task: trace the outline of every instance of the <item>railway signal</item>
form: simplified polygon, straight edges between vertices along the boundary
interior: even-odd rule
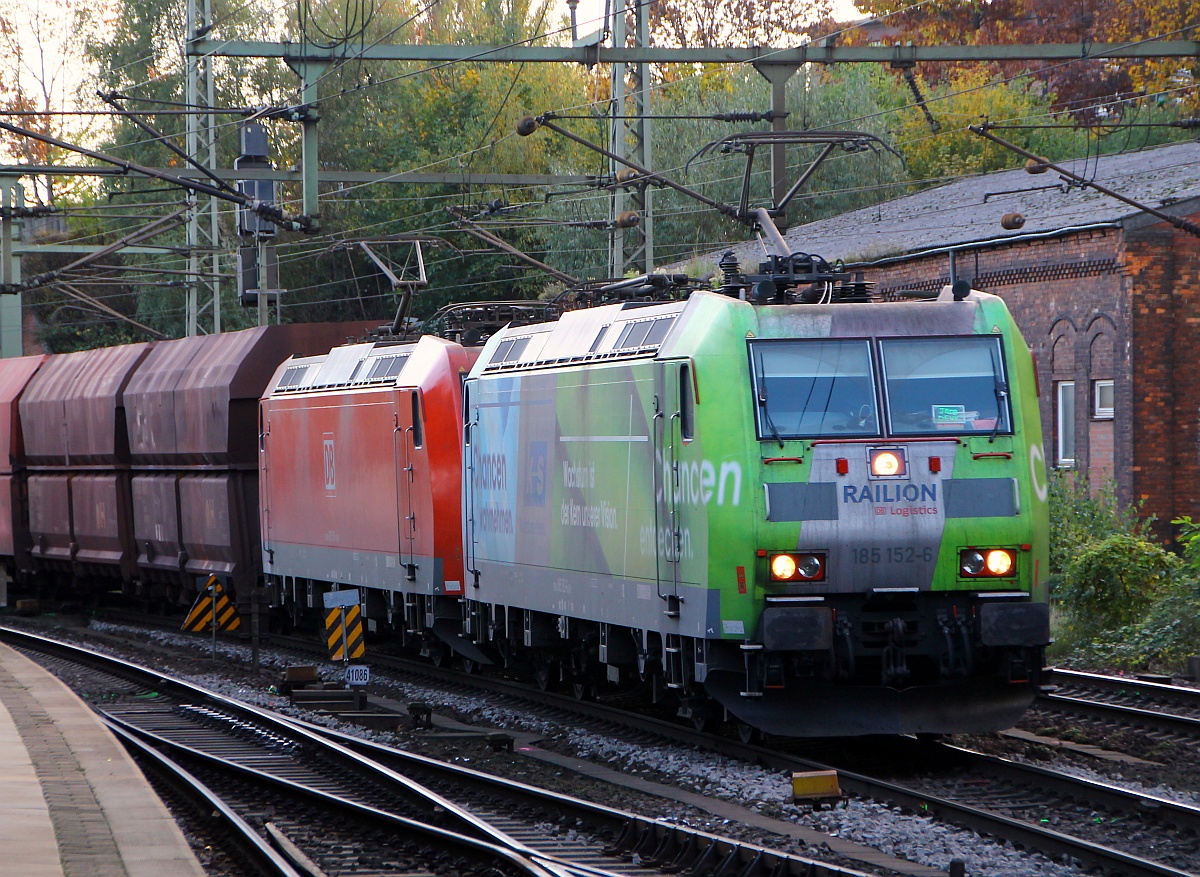
[[[245,204],[238,208],[238,233],[243,241],[237,252],[239,302],[244,307],[258,307],[259,326],[266,324],[266,307],[272,303],[278,306],[281,292],[278,279],[278,260],[275,248],[266,243],[277,236],[276,223],[256,213]],[[239,129],[241,153],[234,163],[236,169],[270,170],[268,134],[265,127],[258,121],[243,122]],[[247,179],[238,181],[238,191],[252,199],[251,203],[275,203],[277,199],[276,182],[269,179]]]

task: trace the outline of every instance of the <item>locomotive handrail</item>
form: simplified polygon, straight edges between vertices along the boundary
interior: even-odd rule
[[[464,445],[470,449],[470,461],[466,468],[468,475],[462,479],[462,488],[464,503],[464,519],[466,523],[464,527],[464,542],[463,549],[465,570],[472,574],[474,587],[479,588],[479,571],[477,567],[476,530],[474,515],[475,495],[473,480],[475,461],[474,443],[470,442],[473,428],[478,426],[478,419],[468,419],[464,425]],[[464,388],[464,403],[466,400],[465,395],[468,384]]]
[[[673,564],[673,596],[677,602],[682,602],[679,596],[680,576],[680,565],[682,558],[682,545],[680,529],[680,502],[677,496],[681,492],[679,470],[679,454],[675,439],[675,420],[680,422],[680,434],[682,438],[682,412],[678,409],[670,416],[667,428],[670,432],[670,447],[673,484],[671,496],[672,542],[674,547]]]
[[[653,504],[654,513],[654,548],[656,584],[656,595],[662,600],[667,600],[667,595],[662,594],[662,581],[660,561],[661,553],[659,543],[660,531],[659,508],[659,496],[655,495]],[[663,420],[665,416],[660,406],[659,400],[656,394],[655,399],[656,410],[652,420],[652,441],[655,451],[665,451],[665,448],[660,448],[658,444],[658,421]],[[653,486],[657,495],[661,472],[661,468],[656,461],[652,464],[653,480]],[[665,482],[662,486],[661,501],[666,502],[666,487]]]

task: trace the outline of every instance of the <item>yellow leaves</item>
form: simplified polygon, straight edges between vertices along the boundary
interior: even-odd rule
[[[1019,161],[1014,154],[969,132],[967,127],[987,120],[992,122],[1045,121],[1052,99],[1020,84],[993,84],[985,70],[976,68],[955,72],[944,85],[933,91],[922,84],[928,107],[941,127],[939,131],[932,131],[920,109],[914,105],[905,110],[897,144],[904,155],[915,180],[932,180],[945,176],[986,172],[1013,166]]]
[[[459,77],[459,84],[462,89],[473,89],[479,86],[482,78],[481,74],[478,68],[467,68]]]

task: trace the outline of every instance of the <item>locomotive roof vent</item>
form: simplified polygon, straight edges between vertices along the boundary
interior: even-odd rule
[[[325,356],[287,367],[275,389],[276,393],[298,393],[321,389],[393,384],[410,356],[411,350],[400,352],[390,345],[372,350],[373,344],[359,344],[336,349]]]
[[[545,333],[507,338],[499,344],[485,368],[485,372],[531,369],[564,364],[655,356],[669,334],[683,302],[658,302],[656,312],[648,313],[641,308],[631,309],[621,305],[571,312],[554,324]]]

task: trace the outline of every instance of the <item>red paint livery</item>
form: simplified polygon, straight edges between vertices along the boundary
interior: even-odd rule
[[[408,345],[359,344],[332,350],[328,355],[289,360],[280,367],[260,405],[260,481],[264,568],[269,580],[291,591],[289,604],[320,609],[319,594],[329,584],[372,587],[371,599],[384,600],[388,621],[404,612],[412,621],[409,631],[435,627],[438,618],[458,621],[457,596],[463,592],[460,479],[462,431],[461,380],[478,354],[431,335]]]

